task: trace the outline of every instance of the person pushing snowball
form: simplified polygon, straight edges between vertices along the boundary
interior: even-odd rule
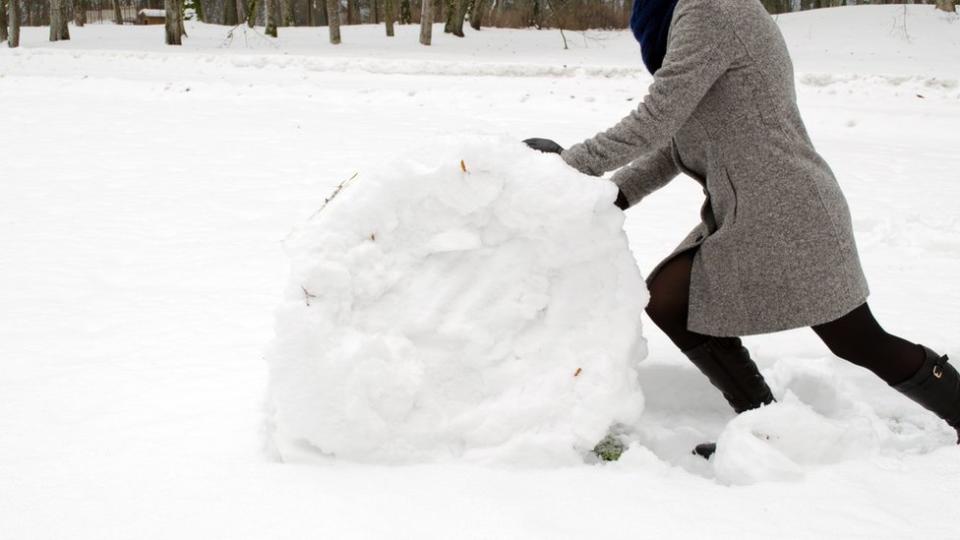
[[[524,141],[535,150],[559,154],[563,161],[584,174],[598,176],[617,169],[611,180],[620,188],[616,204],[626,211],[683,172],[703,185],[707,196],[698,225],[647,278],[650,295],[647,314],[722,393],[737,413],[772,403],[775,399],[739,337],[810,326],[835,355],[872,371],[885,382],[945,420],[960,435],[960,375],[944,355],[886,332],[873,317],[867,301],[869,290],[857,252],[848,205],[832,171],[813,146],[797,106],[792,64],[784,39],[772,18],[757,0],[638,0],[634,5],[630,26],[641,47],[643,62],[655,78],[644,101],[615,126],[567,149],[549,139],[535,138]],[[708,458],[717,447],[705,443],[694,451]]]

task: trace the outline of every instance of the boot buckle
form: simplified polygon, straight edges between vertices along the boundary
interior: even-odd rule
[[[941,379],[944,373],[943,369],[945,364],[949,361],[948,357],[945,355],[937,359],[937,360],[933,367],[932,372],[933,376],[937,379]]]

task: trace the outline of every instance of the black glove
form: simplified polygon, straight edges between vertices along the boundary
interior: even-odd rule
[[[564,149],[558,144],[552,140],[541,138],[531,138],[523,141],[526,145],[535,150],[545,153],[552,153],[561,154]]]
[[[625,212],[629,207],[629,203],[625,195],[622,190],[618,190],[618,195],[616,200],[614,204],[619,208]]]

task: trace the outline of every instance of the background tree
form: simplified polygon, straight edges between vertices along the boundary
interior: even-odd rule
[[[400,13],[399,20],[400,24],[411,24],[412,20],[412,12],[410,2],[410,0],[400,0]]]
[[[237,15],[237,24],[243,23],[247,21],[248,6],[246,0],[235,0]],[[227,0],[228,3],[232,0]]]
[[[20,0],[7,0],[9,25],[9,34],[7,40],[8,46],[11,48],[15,48],[19,46],[20,25],[20,20],[21,16],[20,11]]]
[[[49,40],[52,42],[70,39],[68,25],[67,0],[50,0],[50,25]]]
[[[0,0],[0,42],[8,40],[8,11],[7,0]]]
[[[182,0],[184,11],[188,10],[192,10],[195,14],[197,20],[203,22],[208,22],[205,9],[204,2],[200,0]]]
[[[74,14],[74,24],[78,27],[82,27],[86,24],[87,6],[87,0],[74,0],[73,6]]]
[[[178,18],[179,8],[177,0],[164,0],[165,20],[165,43],[168,45],[181,45],[181,35],[178,23]]]
[[[936,9],[947,12],[951,13],[955,13],[957,4],[956,0],[936,0]]]
[[[330,43],[335,45],[341,43],[340,26],[340,9],[339,0],[326,0],[326,5],[329,31]]]
[[[223,24],[229,26],[235,26],[239,24],[239,17],[237,9],[237,3],[233,0],[225,0],[223,7]]]
[[[260,4],[260,0],[248,0],[245,6],[246,20],[247,24],[249,28],[253,28],[255,25],[257,17],[258,8]]]
[[[277,31],[279,10],[279,0],[264,0],[265,17],[265,34],[272,37],[277,37],[278,35]]]
[[[774,14],[789,13],[792,9],[792,0],[760,0],[769,13]]]
[[[473,0],[470,15],[470,24],[473,29],[479,31],[481,28],[481,24],[485,10],[487,10],[491,4],[492,0]],[[625,1],[624,4],[629,3]]]
[[[419,40],[422,45],[430,46],[432,41],[433,6],[433,2],[430,0],[422,0],[420,28],[420,36]]]
[[[175,0],[175,4],[177,29],[180,36],[183,37],[187,35],[185,30],[184,17],[185,0]]]
[[[288,27],[289,26],[296,26],[296,21],[294,17],[293,0],[281,0],[280,5],[280,26]]]
[[[321,26],[329,26],[329,6],[326,0],[321,0],[320,3],[319,8],[314,7],[311,10],[319,15],[319,21],[314,24],[318,24]],[[314,0],[307,0],[307,4],[310,5],[314,4]],[[341,20],[338,15],[338,25]],[[339,13],[339,3],[337,3],[338,8],[337,12]]]
[[[447,10],[445,27],[444,29],[445,33],[451,33],[459,37],[464,37],[463,30],[463,24],[466,13],[468,0],[446,0],[446,6]]]
[[[396,8],[394,0],[384,0],[384,15],[386,34],[389,38],[394,36],[395,10]]]
[[[121,5],[120,0],[112,0],[113,10],[113,21],[115,24],[122,25],[123,23],[123,17]]]
[[[357,0],[347,0],[347,24],[357,24],[359,21],[359,8]]]
[[[446,15],[445,19],[444,32],[447,33],[451,33],[453,23],[452,19],[455,11],[455,0],[443,0],[443,7],[445,8],[443,12],[438,15]]]

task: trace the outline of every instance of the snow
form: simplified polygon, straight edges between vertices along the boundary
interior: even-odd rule
[[[624,214],[612,204],[618,192],[613,184],[583,177],[555,155],[543,155],[508,137],[471,138],[456,142],[427,141],[428,152],[352,178],[287,244],[293,259],[292,277],[277,318],[276,339],[270,350],[269,442],[283,461],[339,459],[377,463],[463,461],[548,466],[580,464],[614,426],[635,424],[642,412],[643,401],[637,378],[637,365],[646,355],[640,319],[648,294],[623,230]]]
[[[165,17],[165,9],[141,9],[138,13],[146,17]]]
[[[187,45],[175,50],[162,47],[162,28],[102,25],[71,28],[72,41],[50,44],[44,28],[24,28],[21,50],[0,49],[0,102],[5,103],[0,164],[0,538],[558,538],[611,537],[954,538],[960,528],[960,453],[941,422],[864,371],[833,358],[808,329],[746,339],[781,404],[735,418],[723,399],[653,325],[645,325],[649,354],[637,369],[646,405],[629,435],[632,448],[614,465],[484,466],[457,462],[388,466],[336,460],[307,464],[273,462],[262,454],[263,397],[270,377],[263,350],[274,338],[274,311],[291,277],[284,242],[291,230],[307,222],[339,183],[359,172],[355,189],[379,167],[405,158],[435,164],[446,154],[424,142],[466,136],[550,137],[568,146],[615,122],[637,103],[649,83],[628,32],[572,33],[568,52],[556,32],[484,30],[459,40],[436,31],[432,49],[418,47],[415,27],[399,27],[396,41],[386,42],[379,27],[344,27],[344,46],[333,50],[321,29],[282,29],[278,44],[241,28],[227,41],[227,29],[188,23]],[[956,127],[960,121],[960,22],[927,6],[860,6],[779,16],[798,71],[800,105],[814,141],[834,169],[848,197],[876,314],[888,330],[960,359],[960,218]],[[649,271],[697,222],[702,193],[695,181],[679,178],[628,213],[624,227],[640,271]],[[711,463],[688,455],[693,444],[718,437],[724,445]]]

